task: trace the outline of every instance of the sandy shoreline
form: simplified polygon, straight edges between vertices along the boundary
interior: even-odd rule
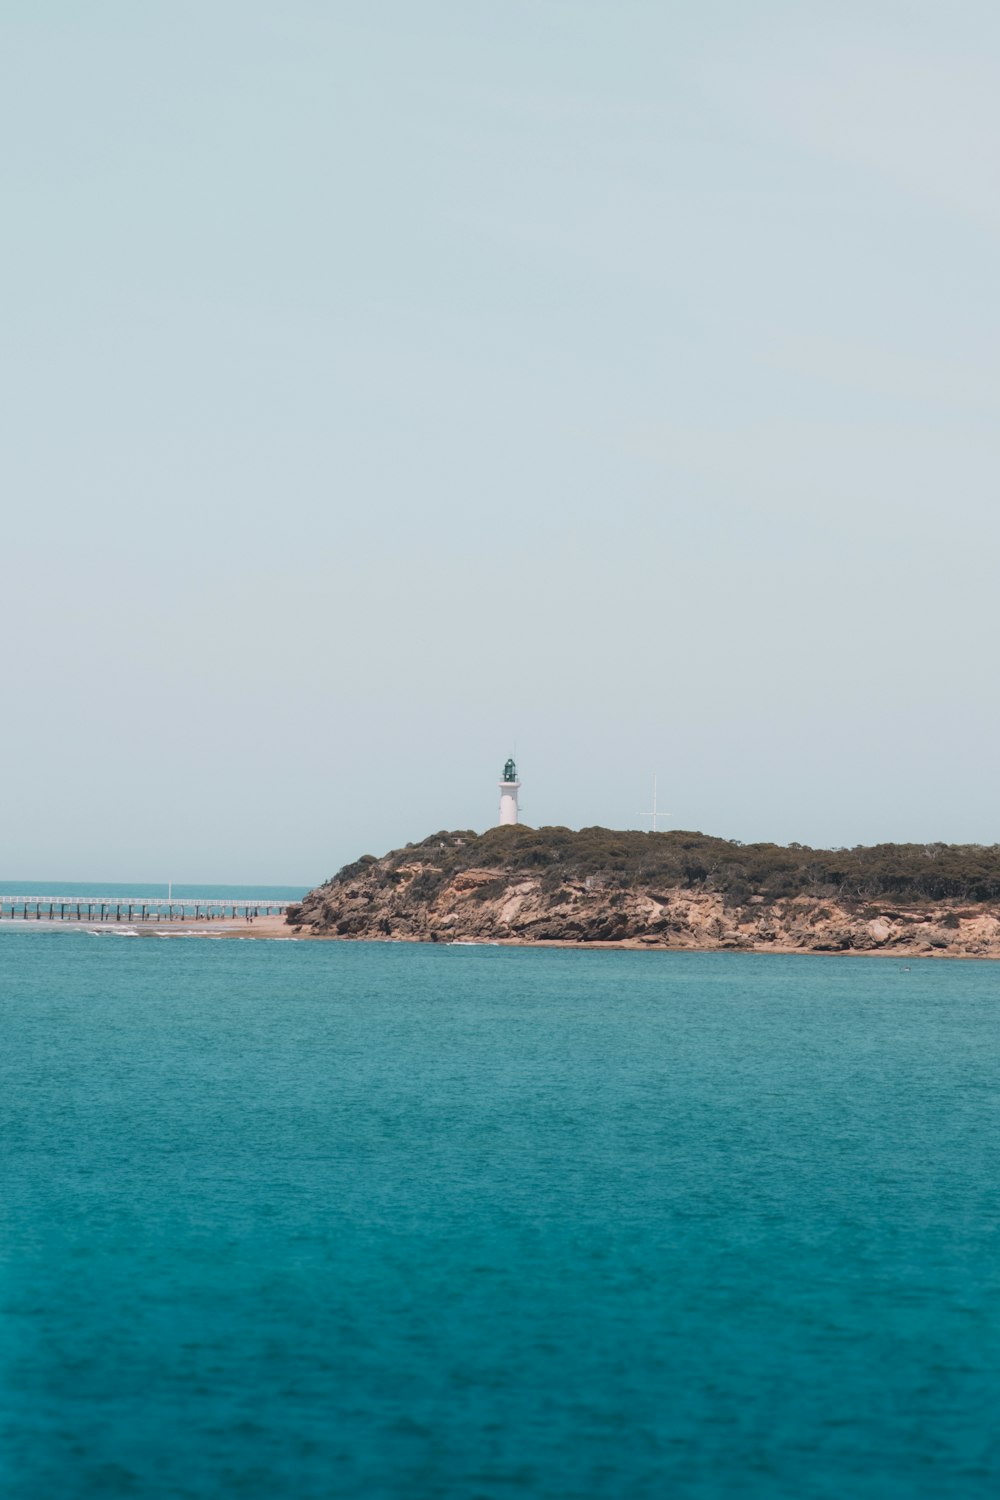
[[[187,918],[170,922],[149,920],[143,921],[112,921],[6,918],[0,921],[0,929],[31,930],[54,932],[80,931],[99,935],[179,937],[295,939],[296,933],[287,925],[283,916],[255,916],[249,923],[245,918]]]
[[[821,957],[875,957],[909,963],[916,958],[995,962],[995,955],[959,953],[938,949],[932,951],[898,948],[833,950],[780,945],[746,947],[729,945],[693,947],[651,943],[638,939],[584,942],[552,939],[537,941],[521,938],[457,940],[432,943],[427,939],[411,937],[360,939],[334,934],[318,934],[290,926],[281,915],[255,917],[251,923],[242,918],[194,918],[172,922],[111,922],[43,920],[15,918],[3,921],[0,928],[52,931],[79,931],[101,936],[271,940],[316,943],[349,943],[371,941],[444,947],[508,947],[672,953],[738,953],[761,956],[767,955]]]

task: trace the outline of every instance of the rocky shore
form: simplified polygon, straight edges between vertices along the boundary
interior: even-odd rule
[[[697,950],[730,949],[767,952],[888,952],[902,956],[1000,957],[1000,899],[928,897],[917,890],[915,899],[891,899],[868,892],[847,859],[848,882],[818,861],[817,851],[754,846],[749,850],[698,835],[617,835],[605,830],[529,830],[518,828],[484,835],[443,833],[378,859],[366,855],[290,908],[286,919],[296,935],[359,940],[573,944]],[[656,859],[627,855],[595,852],[596,832],[631,851],[635,840],[674,838],[674,847],[653,848]],[[680,861],[680,878],[669,878],[681,838],[701,841],[697,858]],[[731,858],[706,862],[704,845],[732,851]],[[803,879],[818,888],[794,889]],[[893,877],[881,873],[873,883],[884,883]],[[882,846],[911,852],[917,846]],[[838,855],[858,856],[858,851],[833,851]]]

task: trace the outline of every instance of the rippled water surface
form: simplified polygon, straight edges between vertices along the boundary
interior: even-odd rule
[[[993,1497],[1000,1484],[1000,1298],[997,1043],[1000,970],[988,964],[841,959],[119,938],[6,930],[0,934],[0,1150],[0,1478],[5,1496],[34,1497],[479,1497]]]

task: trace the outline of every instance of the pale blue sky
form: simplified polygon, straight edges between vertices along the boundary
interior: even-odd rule
[[[0,586],[4,686],[0,868],[8,877],[316,881],[361,852],[496,819],[496,777],[516,741],[527,821],[645,827],[654,769],[668,823],[750,841],[997,840],[996,672],[1000,355],[1000,9],[982,3],[579,0],[325,0],[9,2],[0,28],[4,222]]]

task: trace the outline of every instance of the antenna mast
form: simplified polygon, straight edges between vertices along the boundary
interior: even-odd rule
[[[652,823],[652,832],[657,832],[658,813],[657,790],[657,776],[654,772],[653,779],[652,811],[651,815]],[[644,816],[651,816],[647,814]]]

